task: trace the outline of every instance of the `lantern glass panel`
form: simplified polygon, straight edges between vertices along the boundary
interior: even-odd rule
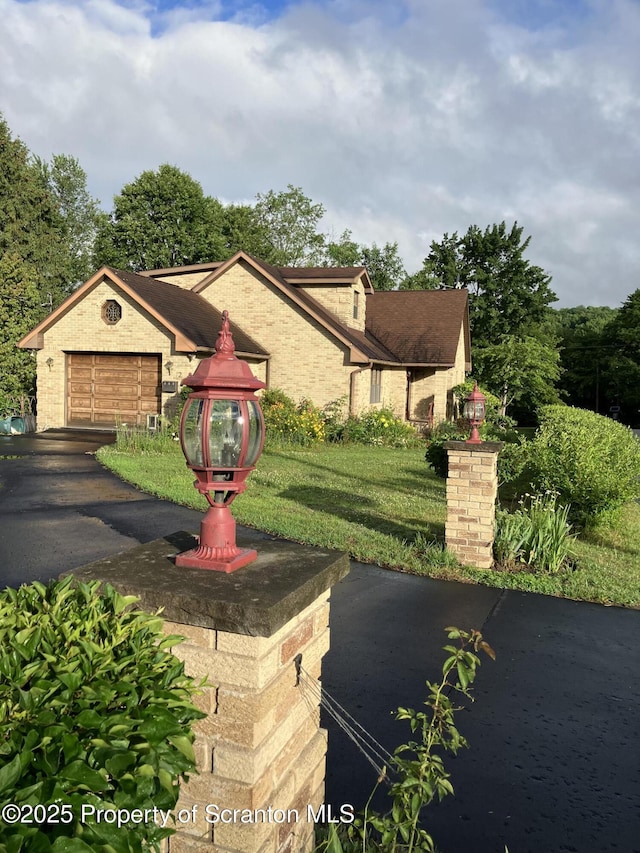
[[[263,417],[259,404],[253,401],[248,401],[247,405],[249,416],[249,425],[247,453],[244,464],[248,466],[254,465],[259,455],[262,435],[262,421]]]
[[[183,442],[183,448],[188,464],[196,466],[204,466],[202,438],[202,426],[204,406],[204,400],[200,399],[190,399],[187,403],[187,408],[185,416],[182,436]]]
[[[212,400],[210,405],[209,426],[209,451],[211,468],[230,468],[237,467],[242,449],[243,425],[243,418],[240,402],[231,400]]]

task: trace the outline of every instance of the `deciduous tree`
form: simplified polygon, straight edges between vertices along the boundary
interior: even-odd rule
[[[465,235],[445,234],[441,242],[432,241],[430,253],[424,261],[422,269],[403,283],[403,288],[466,287],[469,292],[470,315],[472,338],[475,345],[498,344],[504,335],[520,337],[544,319],[546,306],[557,298],[549,286],[551,279],[540,267],[531,264],[523,256],[530,243],[530,237],[523,239],[523,229],[515,223],[509,231],[503,221],[481,230],[478,226],[470,226]]]
[[[555,385],[560,375],[560,353],[553,343],[548,343],[532,336],[505,336],[500,342],[476,348],[474,352],[474,374],[480,382],[500,399],[500,415],[507,415],[507,410],[512,404],[526,400],[528,408],[533,412],[543,405],[560,402]]]
[[[262,259],[277,266],[316,266],[322,263],[325,250],[325,236],[317,230],[325,211],[322,204],[313,202],[301,189],[289,184],[286,190],[278,192],[271,190],[264,194],[257,193],[254,210],[257,224],[265,237],[265,252]]]
[[[111,216],[103,221],[98,231],[95,254],[96,265],[106,264],[134,271],[186,265],[225,257],[225,246],[223,236],[223,207],[217,200],[204,195],[201,185],[186,173],[171,165],[162,164],[156,172],[145,171],[114,198],[114,207]]]

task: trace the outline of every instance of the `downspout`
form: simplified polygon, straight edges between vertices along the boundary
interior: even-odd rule
[[[353,417],[356,414],[354,406],[355,390],[355,379],[356,375],[366,370],[371,370],[373,366],[373,362],[370,362],[363,367],[353,370],[350,374],[349,404],[349,417]]]

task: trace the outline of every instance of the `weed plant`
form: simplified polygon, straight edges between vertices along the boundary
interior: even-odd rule
[[[418,851],[435,853],[436,847],[432,837],[422,825],[423,810],[434,801],[439,801],[454,793],[449,772],[445,769],[443,755],[447,753],[455,754],[468,743],[455,726],[455,714],[465,707],[455,699],[473,701],[471,690],[480,661],[478,652],[483,652],[495,660],[495,654],[480,632],[473,630],[468,632],[452,627],[446,629],[450,643],[444,646],[447,657],[442,668],[442,676],[439,682],[427,682],[428,696],[425,702],[426,712],[407,708],[398,708],[395,719],[408,721],[413,735],[418,737],[397,747],[388,768],[384,768],[362,814],[350,825],[331,826],[326,837],[317,848],[317,853],[411,853]],[[391,808],[383,814],[370,810],[369,806],[378,786],[386,780],[387,774],[394,779],[388,792],[392,802]]]

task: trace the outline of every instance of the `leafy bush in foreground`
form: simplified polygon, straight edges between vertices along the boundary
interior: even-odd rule
[[[529,445],[528,466],[531,480],[536,490],[557,492],[560,503],[571,504],[573,517],[583,523],[611,510],[615,510],[631,499],[640,496],[640,443],[629,428],[608,418],[589,411],[561,405],[544,406],[540,412],[540,427]]]
[[[136,597],[123,597],[107,585],[76,583],[71,578],[47,586],[37,582],[0,593],[0,804],[15,803],[27,814],[33,806],[32,823],[5,823],[0,817],[0,852],[9,853],[24,851],[131,853],[148,849],[158,850],[161,839],[172,833],[171,823],[164,830],[151,820],[122,826],[93,817],[92,809],[171,811],[177,802],[180,779],[194,769],[192,722],[204,715],[190,703],[196,685],[185,675],[183,665],[166,649],[178,640],[162,633],[162,619],[130,608]]]

